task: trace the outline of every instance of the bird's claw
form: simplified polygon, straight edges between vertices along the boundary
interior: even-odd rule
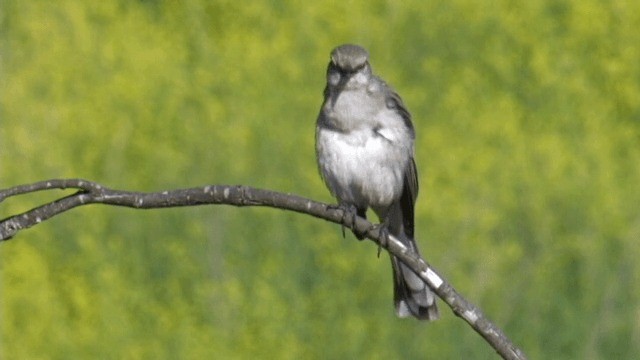
[[[388,227],[384,224],[378,224],[372,226],[371,230],[378,230],[379,234],[379,238],[377,254],[378,258],[380,257],[382,247],[387,248],[389,241],[389,232]]]
[[[354,205],[340,204],[336,205],[330,205],[330,209],[339,209],[343,212],[341,226],[343,238],[345,237],[345,227],[351,228],[353,235],[359,240],[363,240],[366,236],[366,232],[360,232],[354,229],[355,227],[357,217],[359,216],[357,207]]]

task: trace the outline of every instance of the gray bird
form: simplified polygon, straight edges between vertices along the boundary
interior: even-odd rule
[[[324,90],[324,99],[316,125],[316,155],[321,176],[332,194],[337,198],[340,207],[354,216],[366,217],[366,209],[371,208],[378,216],[383,230],[394,236],[413,252],[419,253],[414,238],[414,207],[418,190],[417,174],[414,159],[414,130],[410,115],[398,94],[383,81],[372,73],[368,52],[360,46],[347,44],[333,49],[327,71],[327,84]],[[394,300],[396,312],[399,317],[413,316],[421,320],[434,320],[439,317],[434,295],[424,281],[395,257],[391,256],[394,284]],[[354,234],[361,240],[364,234]]]

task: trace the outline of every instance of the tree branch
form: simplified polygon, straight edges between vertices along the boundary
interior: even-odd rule
[[[352,224],[350,216],[345,216],[340,208],[293,195],[243,186],[210,185],[202,187],[149,193],[113,190],[90,181],[79,179],[53,179],[45,181],[0,190],[0,202],[10,197],[28,193],[53,189],[77,189],[78,191],[20,214],[8,217],[0,221],[0,240],[8,240],[22,230],[29,228],[57,215],[76,207],[91,204],[101,204],[146,209],[214,204],[221,204],[237,206],[266,206],[303,213],[351,228],[360,233],[365,233],[367,238],[378,244],[397,257],[425,280],[435,293],[452,309],[455,314],[463,319],[490,344],[503,359],[526,359],[525,354],[512,343],[501,330],[486,317],[479,308],[468,302],[450,284],[422,259],[414,254],[395,238],[383,239],[377,227],[366,220],[358,217]]]

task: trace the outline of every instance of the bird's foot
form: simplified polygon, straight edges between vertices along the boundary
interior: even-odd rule
[[[377,224],[372,226],[371,230],[378,230],[380,236],[379,238],[377,254],[378,258],[380,257],[382,247],[387,248],[389,242],[389,238],[390,234],[388,228],[388,226],[384,223],[380,223],[382,224]]]
[[[341,226],[343,238],[345,237],[345,227],[350,227],[354,236],[359,240],[363,240],[366,236],[366,232],[360,232],[354,229],[355,228],[356,220],[358,216],[362,217],[366,219],[366,212],[359,210],[355,205],[341,204],[336,205],[330,205],[330,209],[337,209],[341,210],[343,214]]]

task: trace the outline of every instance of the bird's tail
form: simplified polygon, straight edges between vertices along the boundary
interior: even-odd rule
[[[408,267],[399,260],[395,256],[391,255],[391,261],[393,270],[394,284],[394,301],[396,312],[399,317],[407,317],[412,316],[420,320],[432,321],[439,318],[439,314],[436,302],[436,297],[424,280],[423,280]],[[417,252],[415,240],[405,237],[401,241],[410,248]]]

